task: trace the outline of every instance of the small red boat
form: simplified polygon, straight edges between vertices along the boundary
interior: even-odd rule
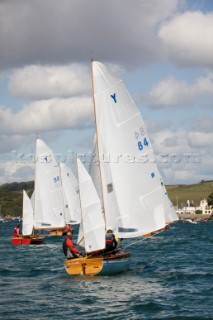
[[[20,235],[20,226],[19,222],[18,224],[14,229],[14,233],[11,242],[14,245],[28,245],[32,244],[35,245],[42,244],[44,241],[45,236],[41,236],[36,234],[35,235],[33,229],[34,229],[33,225],[34,223],[33,214],[33,210],[31,200],[27,194],[25,190],[23,190],[23,207],[22,228],[22,235]]]
[[[29,245],[31,244],[36,245],[43,244],[44,242],[44,236],[40,236],[34,235],[35,236],[27,237],[14,237],[11,239],[11,243],[14,245]]]

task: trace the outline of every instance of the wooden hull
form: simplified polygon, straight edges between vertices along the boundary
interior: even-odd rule
[[[126,252],[120,251],[115,254],[104,256],[98,256],[86,257],[71,259],[66,260],[64,264],[66,270],[69,275],[107,275],[112,275],[121,273],[125,272],[129,269],[130,259],[130,254]]]
[[[46,237],[42,236],[34,236],[29,239],[31,239],[30,244],[33,245],[37,245],[45,243],[44,242],[44,238]]]
[[[56,230],[52,230],[50,233],[51,236],[62,236],[64,232],[64,230],[60,229]]]
[[[11,243],[14,245],[36,245],[43,244],[44,242],[44,237],[42,236],[33,236],[28,238],[24,237],[14,237],[11,239]]]

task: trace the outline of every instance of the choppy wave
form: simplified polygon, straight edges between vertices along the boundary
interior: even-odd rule
[[[132,253],[131,267],[129,271],[120,275],[108,277],[68,277],[63,265],[64,259],[62,248],[63,237],[47,237],[45,245],[35,246],[12,246],[10,240],[15,221],[7,223],[0,223],[0,286],[1,290],[0,309],[0,318],[6,320],[12,319],[16,320],[59,319],[147,319],[181,319],[213,319],[213,257],[212,253],[213,231],[213,222],[194,224],[177,222],[168,230],[152,238],[138,241],[132,245],[130,240],[123,241],[122,246],[129,246],[128,250]]]

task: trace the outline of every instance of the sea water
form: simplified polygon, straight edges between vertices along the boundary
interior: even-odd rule
[[[131,266],[129,271],[122,274],[108,277],[93,276],[93,277],[78,276],[74,278],[68,275],[64,268],[64,258],[62,248],[63,237],[46,237],[44,245],[32,246],[13,246],[10,241],[16,221],[0,222],[0,319],[4,320],[11,319],[17,320],[40,319],[129,319],[202,319],[213,319],[213,222],[202,222],[195,224],[180,221],[172,225],[170,229],[150,238],[145,239],[123,240],[122,246],[132,253]]]

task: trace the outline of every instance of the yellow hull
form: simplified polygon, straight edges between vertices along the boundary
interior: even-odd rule
[[[102,270],[103,266],[103,258],[90,258],[82,257],[84,258],[80,258],[70,259],[66,260],[64,264],[66,270],[69,275],[95,275],[99,273]]]
[[[94,257],[94,256],[69,259],[65,261],[64,266],[66,270],[69,275],[111,275],[116,274],[127,271],[129,269],[130,259],[130,254],[119,249],[116,253],[103,256],[98,256]]]
[[[59,229],[57,230],[52,230],[50,233],[51,236],[62,236],[64,231],[64,230]]]

